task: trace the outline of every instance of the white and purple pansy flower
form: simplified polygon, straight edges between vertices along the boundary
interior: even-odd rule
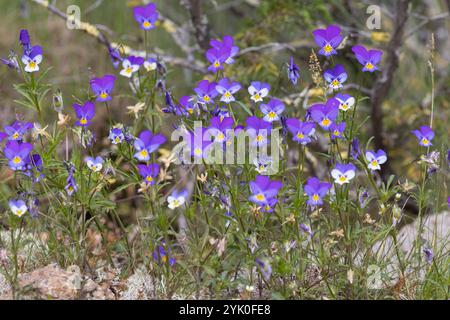
[[[25,202],[25,201],[18,199],[20,200],[13,200],[13,199],[9,201],[9,207],[13,214],[19,217],[22,217],[28,210],[28,208]]]
[[[220,101],[225,102],[223,103],[228,103],[232,102],[236,100],[234,96],[234,94],[238,92],[241,88],[241,85],[237,82],[233,82],[231,81],[227,78],[222,78],[217,84],[215,88],[218,93],[222,95],[220,99]]]
[[[251,82],[250,86],[248,87],[248,91],[251,96],[250,98],[255,102],[261,102],[269,93],[270,89],[270,85],[266,83],[264,83],[257,81],[253,81],[255,82]]]
[[[36,46],[31,47],[28,51],[24,52],[24,53],[21,60],[24,65],[24,71],[31,73],[39,71],[39,64],[42,62],[43,58],[43,51],[41,46],[36,45]]]
[[[285,110],[285,106],[283,102],[280,100],[273,98],[272,97],[267,104],[261,104],[260,106],[260,110],[264,115],[263,119],[266,121],[271,122],[275,121],[280,120],[280,116],[283,111]]]
[[[223,61],[227,64],[231,64],[234,63],[234,59],[233,59],[237,54],[239,51],[239,47],[235,46],[233,37],[228,35],[225,35],[222,39],[222,40],[218,39],[214,39],[210,41],[210,43],[211,47],[215,49],[220,51],[222,50],[226,52],[228,52],[228,57]]]
[[[215,143],[222,143],[228,140],[230,136],[233,131],[232,129],[234,124],[234,121],[232,117],[227,117],[221,118],[220,116],[216,116],[210,119],[210,127],[208,128],[206,136],[212,137]]]
[[[348,76],[343,66],[339,64],[336,65],[336,66],[330,69],[325,70],[324,75],[324,79],[329,83],[329,87],[335,90],[335,89],[339,89],[343,87],[343,83],[346,81]]]
[[[346,127],[346,123],[344,122],[340,122],[342,123],[334,123],[329,127],[329,131],[331,135],[331,139],[343,139],[343,135]]]
[[[287,128],[293,136],[293,140],[298,143],[305,145],[311,142],[315,132],[316,123],[312,122],[303,122],[295,118],[291,118],[286,120],[286,124]]]
[[[140,67],[144,62],[144,58],[140,57],[133,56],[129,56],[129,57],[125,59],[122,61],[122,65],[123,69],[120,71],[120,75],[124,76],[128,78],[131,78],[134,73],[138,71]]]
[[[333,170],[331,172],[331,176],[335,179],[334,182],[340,185],[342,185],[348,183],[355,177],[356,173],[356,167],[352,164],[343,164],[337,163]]]
[[[267,144],[269,135],[272,128],[272,124],[264,119],[260,119],[255,116],[247,117],[246,124],[246,132],[251,139],[249,143],[253,146],[262,146]]]
[[[184,189],[180,191],[176,190],[174,190],[171,195],[167,197],[168,207],[168,208],[172,209],[172,210],[181,206],[185,204],[187,200],[188,195],[188,191],[185,189]]]
[[[93,92],[96,97],[96,101],[99,102],[104,102],[108,101],[112,99],[111,94],[112,90],[113,90],[116,78],[114,75],[104,75],[103,77],[99,78],[94,78],[90,80],[90,85]]]
[[[112,144],[116,145],[122,143],[125,138],[125,136],[123,130],[120,128],[116,127],[111,129],[108,137],[110,140]]]
[[[277,202],[276,197],[279,191],[282,187],[282,181],[274,181],[270,180],[267,176],[261,175],[257,175],[254,181],[250,181],[249,184],[251,195],[248,199],[252,202],[263,208],[264,212],[271,212],[274,206]]]
[[[304,189],[309,198],[307,202],[308,205],[312,207],[318,206],[323,204],[323,199],[328,192],[331,187],[331,184],[327,182],[322,182],[316,177],[312,177],[308,179]]]
[[[12,125],[8,126],[5,126],[4,130],[9,140],[22,141],[25,134],[33,128],[33,124],[30,122],[15,121]]]
[[[102,170],[104,161],[102,157],[98,156],[94,158],[89,156],[85,158],[85,161],[89,169],[93,171],[94,172],[98,172]]]
[[[366,151],[365,156],[368,163],[368,168],[371,170],[379,170],[381,169],[380,165],[385,163],[387,160],[387,156],[385,152],[381,149],[376,152],[370,150]]]
[[[428,147],[432,145],[432,141],[435,135],[434,131],[428,126],[422,126],[417,130],[413,130],[412,132],[417,138],[419,142],[419,145],[426,147]]]
[[[13,140],[7,142],[4,149],[4,153],[5,157],[9,160],[8,164],[11,169],[15,171],[23,171],[27,169],[28,162],[30,158],[30,153],[33,149],[33,145],[29,143],[21,143],[17,141]]]
[[[207,104],[211,104],[214,103],[214,99],[218,94],[216,87],[217,84],[214,82],[210,82],[207,80],[200,80],[202,81],[198,82],[197,86],[194,90],[199,98],[201,103]]]
[[[339,101],[339,109],[343,111],[346,111],[350,109],[354,106],[355,102],[355,98],[348,94],[344,94],[338,93],[334,98]]]

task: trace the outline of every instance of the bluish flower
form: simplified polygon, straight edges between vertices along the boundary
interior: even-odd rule
[[[251,101],[252,99],[255,103],[257,102],[261,102],[269,93],[270,89],[270,85],[266,83],[264,83],[257,81],[253,81],[255,82],[251,82],[250,86],[248,87],[248,91],[251,96]]]
[[[213,48],[207,50],[206,55],[207,60],[210,62],[210,67],[209,65],[208,70],[215,73],[219,70],[222,70],[225,63],[230,56],[230,52],[231,48],[227,47],[224,46],[219,49]]]
[[[311,142],[314,135],[315,131],[316,124],[312,122],[303,122],[295,118],[291,118],[286,120],[286,126],[293,136],[293,140],[300,144],[305,145]]]
[[[65,189],[68,195],[71,196],[77,191],[77,185],[74,176],[75,171],[75,167],[74,165],[70,163],[66,163],[67,168],[68,172],[68,177],[67,177]]]
[[[154,58],[149,58],[149,59],[145,61],[143,65],[147,72],[149,72],[157,69],[158,65],[158,63],[156,59]]]
[[[369,193],[367,189],[363,189],[359,191],[358,196],[358,202],[361,208],[365,208],[369,201],[370,197]]]
[[[9,54],[8,58],[0,58],[0,62],[8,67],[8,68],[17,70],[19,73],[20,71],[19,65],[17,61],[16,55],[13,50],[10,50],[10,54]]]
[[[337,163],[335,167],[331,172],[331,176],[336,180],[334,182],[340,185],[342,185],[348,183],[355,177],[356,173],[356,167],[352,164],[343,164]]]
[[[43,164],[42,157],[38,154],[33,154],[32,156],[31,154],[27,162],[27,167],[25,173],[28,176],[33,177],[33,181],[35,182],[39,182],[44,176],[43,172],[42,174],[43,168]]]
[[[327,182],[321,182],[317,177],[313,177],[308,179],[304,189],[306,193],[309,197],[307,204],[313,207],[324,204],[323,203],[323,198],[328,192],[331,187],[331,184]]]
[[[345,130],[346,126],[346,122],[342,122],[338,124],[334,122],[330,125],[329,130],[331,134],[331,139],[343,139],[343,134]]]
[[[210,134],[206,128],[202,128],[201,130],[197,130],[193,132],[188,132],[189,135],[188,140],[189,145],[188,146],[191,156],[200,159],[207,158],[209,154],[208,154],[211,149],[213,145],[212,143]]]
[[[93,171],[94,172],[98,172],[102,170],[104,161],[102,157],[98,156],[96,158],[90,157],[89,156],[85,158],[85,161],[89,169]]]
[[[117,127],[111,129],[108,137],[111,141],[111,143],[116,145],[122,143],[125,138],[125,136],[122,129]]]
[[[4,151],[5,156],[9,161],[9,166],[12,170],[17,171],[23,171],[27,169],[27,165],[29,160],[30,153],[33,148],[33,145],[29,143],[21,143],[17,141],[8,141],[5,146]]]
[[[114,87],[115,82],[116,78],[114,75],[105,75],[104,77],[91,79],[90,82],[91,88],[93,92],[96,97],[96,101],[101,102],[103,102],[111,100],[111,93]]]
[[[194,90],[199,98],[201,103],[208,104],[214,103],[214,98],[219,94],[216,90],[216,83],[214,82],[210,82],[207,80],[203,80],[198,83],[196,88],[194,88]]]
[[[320,48],[319,54],[326,56],[337,54],[336,50],[340,44],[342,42],[343,38],[340,33],[341,31],[339,27],[335,25],[330,25],[323,29],[317,29],[313,31],[314,40]]]
[[[145,130],[140,133],[139,137],[134,142],[134,147],[137,151],[133,156],[140,161],[150,161],[150,154],[157,150],[160,146],[166,142],[166,138],[161,134],[152,134],[152,132],[148,130]]]
[[[195,110],[198,110],[198,106],[194,103],[193,102],[190,96],[184,96],[179,100],[179,104],[178,104],[176,109],[175,114],[179,116],[189,116],[193,114]]]
[[[225,102],[223,103],[228,103],[232,102],[236,100],[234,96],[234,94],[240,90],[241,89],[241,85],[237,82],[232,82],[227,78],[223,78],[217,83],[216,88],[215,88],[218,93],[222,95],[220,101]]]
[[[360,45],[355,45],[357,46],[352,47],[352,51],[353,51],[358,61],[363,67],[362,71],[365,72],[374,72],[375,70],[379,70],[378,66],[376,66],[380,63],[383,52],[378,50],[368,50],[364,47]]]
[[[365,156],[368,162],[368,168],[372,170],[379,170],[381,169],[380,165],[385,163],[387,161],[387,157],[386,153],[382,150],[381,149],[376,152],[370,150],[366,151]]]
[[[324,71],[324,79],[329,83],[329,87],[333,89],[338,89],[343,87],[344,86],[342,84],[346,81],[348,76],[343,66],[339,64],[338,64],[334,67],[330,69]]]
[[[210,122],[210,126],[208,129],[208,131],[211,137],[214,137],[214,142],[222,143],[226,141],[227,141],[230,136],[230,131],[231,131],[234,124],[234,120],[230,117],[226,117],[222,118],[218,116],[211,118]]]
[[[425,255],[426,261],[429,265],[430,264],[433,262],[434,254],[431,248],[427,247],[426,246],[423,250],[423,251]]]
[[[288,77],[290,81],[291,81],[293,85],[296,85],[300,76],[300,68],[294,63],[294,59],[293,56],[291,56],[288,68]]]
[[[13,214],[19,217],[22,217],[28,210],[28,208],[24,200],[13,200],[13,199],[9,201],[9,207]]]
[[[156,4],[154,3],[148,3],[147,5],[143,6],[138,6],[134,7],[133,12],[135,20],[139,23],[140,28],[147,31],[152,29],[155,28],[155,24],[158,19],[158,13],[156,9]]]
[[[156,247],[153,253],[153,257],[156,262],[164,264],[167,263],[171,266],[175,265],[176,261],[176,259],[172,257],[170,257],[170,253],[166,251],[165,247],[165,243],[163,241],[163,244]]]
[[[111,45],[108,49],[109,51],[109,55],[114,68],[117,69],[119,65],[123,60],[123,59],[120,54],[120,52],[118,48],[112,48]]]
[[[139,173],[144,180],[144,182],[150,185],[154,185],[156,181],[155,178],[159,176],[160,168],[158,164],[150,164],[146,165],[142,164],[137,165],[137,166]]]
[[[331,98],[324,104],[315,104],[311,106],[308,110],[308,112],[313,120],[320,125],[323,129],[328,130],[329,128],[336,119],[338,115],[339,109],[339,103],[335,98]]]
[[[73,105],[76,115],[79,120],[75,122],[75,125],[79,126],[86,127],[91,124],[91,120],[95,115],[95,104],[89,101],[86,101],[84,105],[74,104]]]
[[[25,134],[33,128],[33,123],[29,122],[15,121],[12,125],[8,126],[5,126],[4,131],[5,129],[5,133],[8,137],[8,140],[21,141],[22,141]]]
[[[24,71],[31,73],[39,71],[39,64],[42,62],[43,58],[43,51],[41,46],[36,45],[36,46],[31,47],[29,51],[24,53],[21,60],[25,67],[24,66]]]
[[[20,45],[23,47],[23,51],[28,53],[31,47],[31,44],[29,35],[28,30],[24,29],[20,31],[19,40]]]
[[[176,190],[174,190],[171,195],[167,197],[168,207],[172,210],[185,204],[187,200],[188,195],[188,191],[185,189],[184,189],[180,191]]]
[[[229,51],[229,55],[225,61],[226,64],[230,64],[234,63],[234,59],[233,59],[237,54],[239,52],[239,48],[238,47],[234,45],[234,40],[232,36],[227,35],[222,38],[222,40],[218,39],[214,39],[210,41],[210,45],[215,49],[220,51],[221,50],[225,49]]]
[[[359,145],[359,140],[356,138],[355,137],[352,141],[350,148],[351,156],[356,160],[359,156],[361,153],[361,151]]]
[[[268,144],[268,137],[272,128],[272,124],[262,119],[260,119],[255,116],[247,117],[246,124],[246,131],[251,140],[250,139],[251,146],[262,146]]]
[[[266,259],[262,259],[256,258],[255,261],[263,277],[266,281],[269,281],[272,274],[272,268],[270,264]]]
[[[261,104],[260,106],[260,110],[264,115],[263,119],[266,121],[271,122],[275,121],[280,120],[280,117],[281,113],[285,110],[285,106],[283,102],[277,99],[273,98],[266,104]]]
[[[412,133],[416,136],[419,141],[419,145],[426,147],[428,147],[432,145],[431,141],[432,141],[435,135],[432,129],[428,126],[421,126],[419,130],[413,130]]]
[[[352,108],[355,103],[355,98],[347,94],[343,94],[339,93],[334,98],[339,101],[339,109],[343,111],[346,111]]]
[[[276,197],[279,191],[282,187],[282,181],[274,181],[270,180],[267,176],[261,175],[257,175],[254,181],[250,181],[249,184],[251,195],[248,200],[262,207],[264,211],[269,212],[273,211],[273,207],[277,202]]]
[[[144,59],[142,57],[130,56],[129,57],[125,59],[122,61],[122,65],[123,69],[120,71],[120,75],[124,76],[128,78],[131,78],[133,74],[139,70],[140,66],[144,63]]]

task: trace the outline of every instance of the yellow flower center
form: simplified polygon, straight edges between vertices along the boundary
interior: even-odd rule
[[[208,95],[204,95],[203,100],[206,102],[210,101],[210,97]]]
[[[117,137],[114,139],[116,143],[119,143],[120,142],[120,138],[118,137]]]
[[[147,176],[146,179],[146,181],[151,183],[153,181],[153,177],[149,176]]]
[[[430,142],[429,141],[427,138],[423,137],[422,140],[422,144],[426,146],[428,146]]]
[[[272,208],[268,205],[266,205],[265,208],[266,211],[268,211]]]
[[[80,122],[82,125],[87,124],[87,119],[86,118],[82,118],[81,117]]]
[[[143,25],[144,28],[148,28],[151,27],[151,23],[147,20],[145,20],[142,25]]]
[[[333,132],[334,136],[339,136],[340,132],[337,130],[336,130]]]
[[[221,67],[220,66],[220,62],[217,60],[216,60],[213,65],[215,68]]]
[[[131,67],[127,67],[129,68],[126,68],[125,72],[129,74],[133,73],[132,72],[132,68]]]
[[[261,95],[260,97],[259,93],[255,93],[257,94],[253,95],[253,100],[254,100],[256,101],[261,100]]]
[[[100,93],[100,97],[103,99],[106,99],[108,97],[108,93],[107,93],[103,91],[103,92]]]
[[[256,140],[257,142],[261,142],[264,141],[264,136],[260,134],[256,136]]]
[[[347,180],[345,176],[340,176],[339,179],[340,182],[345,182]]]
[[[304,134],[300,132],[298,132],[296,136],[297,136],[298,139],[303,139],[304,138]]]
[[[264,201],[265,200],[265,196],[263,194],[259,194],[254,197],[259,201]]]
[[[335,87],[339,86],[340,82],[336,79],[334,80],[333,80],[331,84],[333,84],[331,85]]]
[[[163,255],[161,258],[162,262],[164,263],[168,262],[166,261],[168,260],[166,255]]]
[[[373,166],[377,166],[378,165],[378,161],[376,160],[372,160],[371,165]]]
[[[145,149],[140,152],[141,157],[145,158],[148,157],[148,151]]]
[[[219,141],[223,141],[225,137],[223,133],[221,131],[217,136],[217,138]]]
[[[276,117],[276,113],[273,111],[271,111],[268,115],[270,119],[272,119]]]
[[[13,139],[18,139],[19,137],[19,132],[18,134],[17,132],[13,134]]]
[[[20,217],[23,213],[22,210],[19,209],[15,211],[15,214]]]
[[[35,65],[37,65],[35,61],[30,61],[29,63],[29,67],[33,69],[37,66]]]
[[[317,202],[320,198],[318,194],[317,193],[312,196],[313,201],[316,201]]]
[[[368,62],[365,67],[367,68],[365,69],[371,70],[375,67],[374,66],[372,63]]]
[[[229,98],[232,96],[230,92],[226,91],[224,95],[224,97]]]
[[[326,44],[324,48],[323,48],[325,53],[329,53],[332,52],[333,49],[331,45],[330,44]]]
[[[348,105],[345,103],[341,105],[341,109],[343,110],[347,110],[348,109]]]
[[[326,126],[330,125],[331,121],[327,118],[324,118],[321,123],[322,123],[322,126],[328,127]]]
[[[198,156],[200,156],[202,153],[202,149],[200,148],[195,148],[194,150],[194,154]]]
[[[19,164],[22,160],[19,156],[15,156],[13,159],[13,163],[15,164]]]

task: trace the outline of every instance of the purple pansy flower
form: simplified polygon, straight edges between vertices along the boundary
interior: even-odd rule
[[[215,73],[216,72],[223,69],[223,66],[229,57],[230,55],[230,48],[224,46],[219,49],[215,48],[210,48],[212,49],[207,50],[206,55],[207,60],[211,63],[209,67],[208,66],[208,70]]]
[[[201,159],[208,157],[208,153],[213,145],[211,139],[209,130],[205,128],[200,128],[202,129],[197,129],[193,132],[189,131],[188,134],[189,135],[187,140],[189,144],[188,146],[191,156],[194,156],[194,158]]]
[[[117,69],[119,65],[123,60],[120,54],[120,52],[118,48],[112,48],[111,45],[108,49],[109,51],[109,55],[114,68]]]
[[[5,126],[4,131],[5,129],[5,133],[8,137],[8,140],[22,141],[25,134],[33,128],[33,124],[30,122],[15,121],[11,126]]]
[[[65,189],[68,195],[70,196],[74,195],[72,194],[77,191],[77,185],[74,176],[75,171],[75,167],[74,165],[70,163],[66,163],[67,168],[68,172],[68,177],[67,177]]]
[[[262,207],[265,212],[271,212],[273,207],[277,201],[276,197],[279,191],[282,187],[282,181],[274,181],[270,180],[267,176],[261,175],[257,175],[254,181],[250,181],[249,184],[251,195],[248,200]]]
[[[264,83],[257,81],[253,81],[255,82],[251,82],[250,86],[248,87],[248,91],[251,96],[251,100],[255,102],[261,102],[269,93],[270,89],[270,85],[266,83]]]
[[[273,98],[266,104],[261,104],[260,106],[260,110],[264,115],[264,120],[270,122],[280,120],[280,116],[283,111],[284,111],[285,107],[284,103],[277,99]]]
[[[14,51],[10,50],[10,53],[8,58],[0,58],[0,62],[5,65],[9,68],[14,69],[20,72],[20,69]]]
[[[140,161],[150,161],[150,154],[157,150],[162,144],[166,142],[166,138],[161,134],[152,134],[152,132],[148,130],[145,130],[140,133],[139,137],[134,142],[134,147],[137,151],[133,156]]]
[[[316,177],[312,177],[307,180],[307,184],[305,185],[304,189],[309,198],[307,202],[311,207],[314,207],[318,205],[322,205],[323,203],[323,198],[327,193],[331,187],[331,184],[327,182],[322,182]]]
[[[170,253],[166,252],[165,245],[165,243],[162,244],[164,245],[158,245],[155,249],[153,253],[153,257],[156,262],[164,264],[165,263],[169,263],[169,266],[171,266],[175,265],[176,261],[176,259],[172,257],[169,256]]]
[[[435,135],[432,129],[428,126],[421,126],[419,130],[413,130],[412,133],[416,136],[419,141],[419,145],[426,147],[428,147],[432,145],[431,141],[432,141]]]
[[[293,56],[291,56],[288,68],[288,77],[290,81],[291,81],[293,85],[296,85],[298,80],[300,77],[300,68],[294,63],[294,59]]]
[[[214,103],[213,99],[219,94],[216,90],[216,85],[218,85],[214,82],[210,82],[207,80],[203,80],[198,83],[196,88],[193,88],[201,102],[205,104],[209,104]]]
[[[157,69],[158,65],[158,63],[156,59],[154,58],[150,58],[144,62],[143,65],[147,72],[149,72]]]
[[[176,109],[175,114],[179,116],[183,115],[184,116],[188,116],[192,114],[197,109],[198,109],[197,105],[192,102],[192,98],[189,96],[184,96],[179,100],[179,104],[178,104]]]
[[[138,164],[137,167],[140,174],[144,180],[144,182],[150,185],[154,185],[156,181],[155,178],[159,175],[160,169],[160,168],[158,164],[150,164],[146,165],[142,164]]]
[[[28,30],[24,29],[20,31],[19,40],[20,45],[23,47],[23,51],[25,52],[29,52],[31,44],[29,35]]]
[[[329,83],[329,87],[333,89],[337,89],[342,88],[342,84],[346,81],[348,76],[344,68],[341,64],[337,64],[336,66],[330,69],[325,70],[324,75],[324,79]]]
[[[293,136],[293,140],[303,145],[305,145],[311,142],[315,131],[316,124],[312,122],[303,122],[295,118],[291,118],[286,120],[286,126]]]
[[[216,116],[210,119],[210,126],[208,129],[207,137],[209,134],[209,136],[214,137],[214,142],[222,143],[226,141],[227,141],[230,136],[230,133],[234,124],[234,120],[230,117],[226,117],[222,118],[218,116]]]
[[[110,139],[112,144],[118,144],[122,143],[125,138],[125,136],[122,129],[120,128],[112,128],[110,131],[108,138]]]
[[[20,200],[22,199],[17,200],[11,199],[9,202],[9,207],[13,214],[19,217],[22,217],[28,210],[28,208],[25,202],[26,201]]]
[[[222,95],[220,101],[227,103],[228,103],[232,102],[236,100],[234,96],[233,95],[241,89],[241,85],[237,82],[232,82],[227,78],[223,78],[217,83],[216,88],[215,88],[218,93]]]
[[[85,158],[85,161],[89,169],[93,171],[94,172],[100,172],[103,167],[103,165],[104,161],[102,157],[98,156],[96,158],[90,157],[89,156]]]
[[[25,67],[24,66],[24,71],[31,73],[39,71],[39,64],[42,62],[43,58],[43,51],[41,46],[36,45],[36,46],[31,47],[28,51],[24,53],[21,60]]]
[[[155,24],[158,19],[158,13],[156,9],[156,5],[157,4],[153,3],[146,4],[148,5],[134,7],[133,12],[135,20],[139,23],[140,28],[144,30],[150,30],[154,28]]]
[[[79,120],[75,122],[75,125],[85,127],[91,124],[90,120],[94,117],[95,113],[95,104],[89,101],[86,101],[84,105],[74,104],[73,105],[76,115]]]
[[[339,109],[343,111],[346,111],[350,109],[355,103],[355,98],[350,95],[346,94],[344,94],[338,93],[334,98],[339,101]]]
[[[370,150],[366,151],[365,156],[368,162],[368,168],[372,170],[379,170],[381,169],[380,165],[385,163],[387,160],[387,156],[385,152],[380,149],[376,152]]]
[[[218,39],[214,39],[210,41],[210,45],[215,49],[220,51],[224,48],[225,48],[229,51],[229,55],[226,59],[225,62],[226,64],[230,64],[234,63],[234,59],[233,59],[237,54],[239,52],[239,48],[238,47],[234,45],[234,40],[232,36],[227,35],[222,38],[222,40]]]
[[[91,88],[93,92],[96,97],[96,101],[101,102],[103,102],[111,100],[111,93],[114,87],[115,82],[116,78],[114,75],[105,75],[104,77],[91,79],[90,82]]]
[[[323,129],[328,130],[332,123],[334,122],[338,115],[339,109],[339,103],[335,98],[331,98],[324,104],[315,104],[308,109],[308,112],[313,120],[320,125]]]
[[[35,182],[39,182],[44,176],[43,172],[42,174],[43,168],[43,164],[42,157],[38,154],[33,154],[32,156],[31,154],[27,162],[27,168],[25,173],[26,175],[31,177],[32,175],[34,183]]]
[[[352,164],[343,164],[337,163],[335,167],[331,172],[331,176],[336,180],[334,182],[340,185],[342,185],[348,183],[355,177],[356,173],[356,167]]]
[[[17,141],[8,141],[5,146],[4,151],[4,155],[9,161],[9,166],[12,170],[17,171],[23,171],[27,169],[27,165],[29,160],[30,153],[33,148],[33,145],[29,143],[21,143]]]
[[[359,140],[356,138],[355,137],[352,141],[350,148],[351,156],[356,160],[358,158],[361,153],[361,151],[359,145]]]
[[[332,123],[329,128],[329,131],[331,135],[331,139],[343,139],[343,134],[345,130],[346,126],[346,122],[342,122],[338,124],[336,123]]]
[[[134,73],[138,71],[140,67],[144,62],[144,58],[140,57],[133,56],[129,56],[129,57],[125,59],[122,61],[122,65],[123,69],[120,71],[120,75],[130,78],[131,78]]]
[[[339,46],[343,39],[340,33],[341,31],[339,27],[335,25],[330,25],[323,29],[317,29],[313,31],[314,40],[318,44],[320,48],[319,54],[326,56],[337,54],[336,48]]]
[[[357,46],[352,47],[352,52],[353,51],[358,61],[363,67],[362,71],[365,72],[374,72],[375,70],[379,70],[378,66],[377,65],[381,60],[381,59],[383,52],[379,50],[368,50],[364,47],[360,45],[355,45]]]
[[[268,144],[268,137],[272,128],[272,124],[262,119],[260,119],[255,116],[247,117],[246,124],[246,131],[248,135],[252,138],[251,143],[252,146],[262,146]]]

